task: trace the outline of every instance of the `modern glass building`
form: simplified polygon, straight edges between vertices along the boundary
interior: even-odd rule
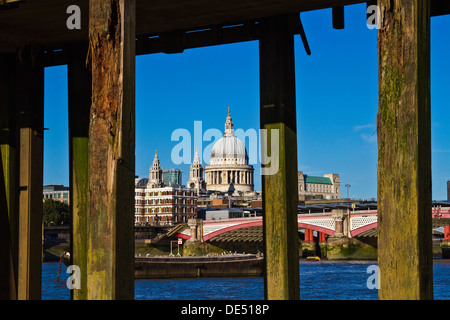
[[[178,169],[169,169],[164,171],[163,170],[162,179],[163,177],[163,182],[165,186],[174,185],[181,185],[182,183],[182,171]]]

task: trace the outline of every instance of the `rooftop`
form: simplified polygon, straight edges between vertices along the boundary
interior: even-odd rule
[[[325,177],[321,177],[304,175],[305,183],[325,184],[331,185],[332,183],[330,178]]]

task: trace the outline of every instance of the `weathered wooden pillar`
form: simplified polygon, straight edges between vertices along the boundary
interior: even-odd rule
[[[382,0],[377,2],[381,10],[381,28],[378,32],[379,68],[379,111],[377,117],[378,151],[378,261],[380,269],[379,299],[433,299],[432,260],[431,165],[430,86],[430,0]]]
[[[135,0],[90,0],[89,17],[89,50],[92,72],[92,104],[90,114],[89,141],[89,205],[87,279],[88,299],[134,299],[134,202],[135,142]]]
[[[70,193],[72,216],[71,259],[71,264],[76,265],[80,268],[80,289],[72,290],[72,298],[76,300],[83,300],[87,299],[87,261],[88,257],[87,244],[87,230],[89,206],[89,164],[88,160],[89,138],[89,115],[91,103],[92,85],[91,71],[86,64],[87,50],[87,45],[79,45],[71,48],[68,53],[68,93],[69,137],[69,159],[70,181]]]
[[[0,164],[0,227],[2,231],[0,233],[0,250],[1,254],[0,265],[0,300],[7,300],[17,299],[17,251],[18,245],[17,230],[18,224],[16,170],[16,142],[15,107],[13,98],[16,56],[13,54],[0,54]]]
[[[265,297],[270,300],[281,299],[299,299],[299,246],[297,224],[297,208],[298,204],[297,179],[297,152],[294,50],[293,34],[288,31],[288,16],[266,18],[261,23],[262,28],[259,43],[260,71],[260,119],[261,129],[267,129],[267,144],[261,138],[261,153],[270,157],[270,163],[262,164],[263,219],[266,265],[265,280]]]
[[[20,143],[19,150],[20,155],[19,168],[19,227],[18,280],[18,299],[22,300],[29,299],[41,299],[42,234],[43,160],[43,145],[44,81],[44,68],[41,62],[41,56],[38,50],[27,46],[18,52],[18,63],[16,93],[18,111],[19,139]]]

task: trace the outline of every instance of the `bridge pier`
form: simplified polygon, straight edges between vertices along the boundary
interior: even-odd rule
[[[442,258],[445,259],[450,259],[450,225],[444,227],[444,239],[442,243],[441,244],[442,254]]]
[[[320,257],[322,258],[326,258],[327,256],[327,249],[326,234],[323,232],[317,232],[318,234],[318,242],[320,253]]]
[[[355,238],[349,238],[344,236],[338,237],[332,236],[328,238],[326,246],[326,256],[328,260],[376,260],[378,255],[377,249],[372,246],[361,241]]]
[[[190,237],[189,242],[203,242],[203,238],[202,231],[203,228],[202,219],[189,219],[188,221],[188,225],[190,228]]]
[[[348,214],[347,214],[346,210],[339,209],[335,209],[333,210],[332,211],[332,217],[335,221],[335,233],[333,237],[341,237],[348,236],[348,227],[347,230],[344,230],[344,221],[346,218]]]
[[[377,258],[377,249],[354,238],[352,238],[349,226],[349,219],[347,210],[339,209],[334,209],[331,213],[332,218],[335,220],[335,235],[328,237],[326,248],[326,255],[328,260],[372,260]]]
[[[304,231],[305,236],[301,246],[301,254],[302,258],[307,258],[305,257],[316,255],[316,245],[314,241],[313,232],[313,231],[314,230],[305,228]]]

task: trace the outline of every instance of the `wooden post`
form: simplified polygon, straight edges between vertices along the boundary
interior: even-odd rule
[[[80,289],[72,290],[72,298],[76,300],[87,300],[87,261],[88,257],[87,246],[87,231],[89,203],[89,164],[88,160],[89,138],[89,115],[91,102],[92,86],[92,82],[91,73],[86,64],[87,50],[87,46],[79,45],[71,48],[68,54],[68,85],[69,129],[69,158],[70,180],[70,193],[72,216],[71,259],[71,264],[76,265],[80,268]]]
[[[262,28],[259,43],[260,69],[260,119],[261,129],[267,129],[267,144],[261,139],[261,153],[271,157],[271,162],[267,164],[262,164],[262,174],[263,208],[264,216],[263,220],[266,264],[265,281],[265,297],[270,300],[283,299],[299,299],[299,246],[297,222],[297,205],[298,207],[296,116],[294,50],[293,34],[288,31],[289,17],[282,16],[265,19],[261,23]]]
[[[432,254],[431,165],[430,86],[430,0],[382,0],[377,2],[381,10],[381,28],[378,32],[379,64],[379,111],[377,117],[378,151],[378,262],[380,269],[379,299],[433,299]]]
[[[134,299],[134,185],[135,163],[135,104],[135,0],[90,0],[89,23],[89,49],[92,71],[92,102],[90,114],[89,141],[89,191],[88,258],[87,264],[88,270],[87,284],[88,288],[88,299]]]
[[[0,251],[2,255],[0,262],[0,300],[10,300],[17,299],[17,249],[18,245],[17,230],[18,222],[16,176],[16,142],[15,111],[13,97],[14,77],[16,58],[15,54],[1,54],[0,57],[0,158],[0,225],[2,229],[0,233]]]
[[[17,91],[16,95],[19,114],[18,120],[20,145],[19,150],[20,155],[19,168],[19,244],[18,269],[18,300],[41,299],[42,234],[43,160],[43,122],[44,100],[44,69],[39,51],[34,48],[28,46],[19,51]]]

